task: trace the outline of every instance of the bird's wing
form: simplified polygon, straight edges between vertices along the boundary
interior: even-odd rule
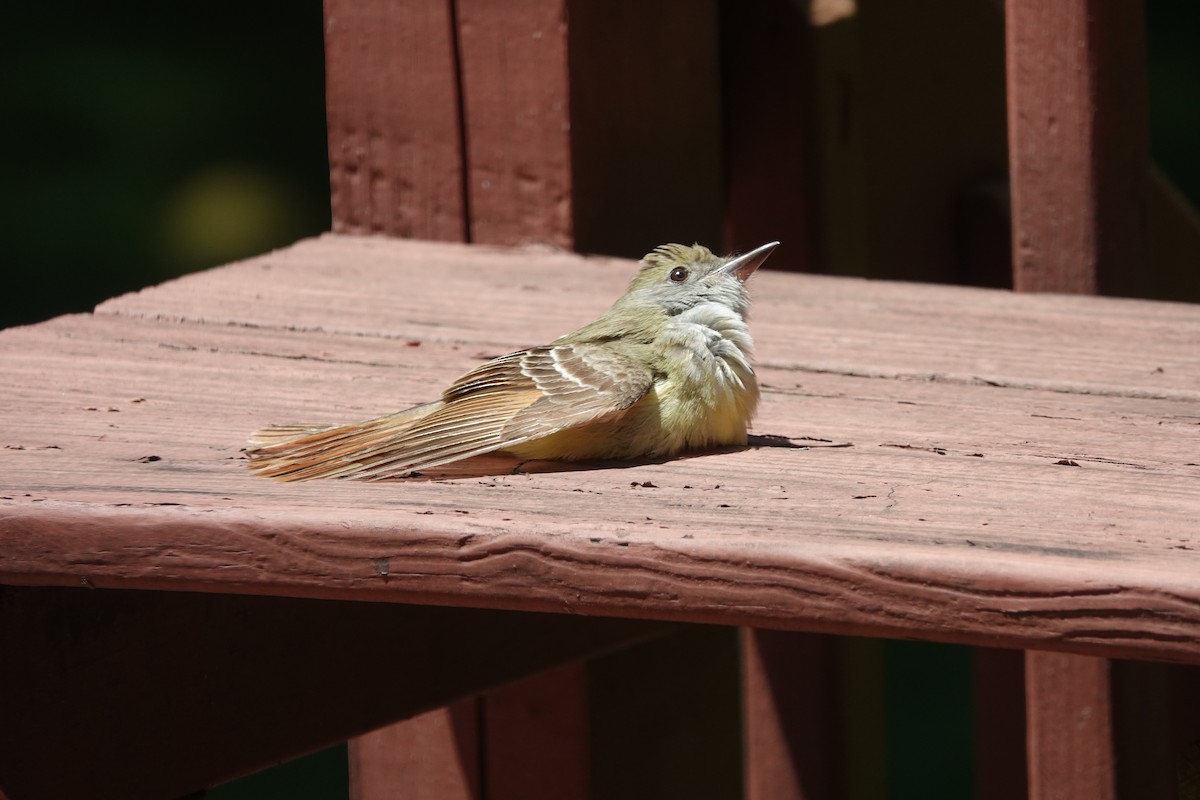
[[[251,468],[261,474],[287,481],[321,477],[342,477],[372,480],[396,477],[509,447],[622,412],[640,399],[653,383],[653,375],[647,367],[601,343],[560,344],[518,352],[494,359],[465,374],[446,389],[440,401],[420,407],[428,413],[406,412],[362,423],[312,432],[297,440],[289,452],[288,442],[269,444],[251,452]]]
[[[648,368],[602,344],[560,344],[522,351],[489,361],[456,380],[442,395],[443,405],[408,428],[387,453],[382,453],[354,477],[373,479],[396,476],[503,449],[622,412],[643,396],[654,380]]]
[[[559,345],[525,352],[520,360],[520,371],[539,389],[540,397],[509,420],[503,431],[504,438],[510,440],[509,446],[583,424],[596,421],[624,411],[641,399],[653,384],[654,376],[646,365],[603,344],[581,343]]]

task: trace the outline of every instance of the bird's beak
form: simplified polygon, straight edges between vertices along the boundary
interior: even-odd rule
[[[780,242],[776,241],[760,246],[749,252],[729,260],[723,265],[722,270],[727,273],[732,273],[740,280],[744,282],[753,274],[758,267],[762,265]]]

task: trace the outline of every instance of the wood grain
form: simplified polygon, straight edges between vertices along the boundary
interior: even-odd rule
[[[708,622],[1200,662],[1200,309],[1189,305],[861,281],[767,272],[751,286],[764,400],[754,429],[806,447],[763,446],[663,463],[379,484],[336,482],[280,485],[250,477],[240,452],[244,435],[268,422],[356,420],[427,399],[479,359],[547,340],[595,317],[622,291],[633,264],[554,253],[331,235],[104,303],[93,313],[0,332],[0,375],[6,400],[0,414],[0,582],[201,591],[410,602]]]

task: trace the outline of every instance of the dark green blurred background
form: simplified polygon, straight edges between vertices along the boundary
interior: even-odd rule
[[[182,3],[68,3],[50,1],[6,6],[3,80],[4,136],[0,247],[5,287],[0,296],[0,326],[35,321],[69,311],[86,311],[103,299],[187,272],[265,251],[330,228],[324,122],[323,24],[320,0]]]
[[[258,253],[329,229],[327,158],[324,139],[322,13],[320,0],[213,1],[202,4],[118,2],[97,4],[52,2],[19,4],[6,9],[2,81],[4,133],[0,242],[5,288],[0,294],[0,327],[90,308],[103,299],[187,272]],[[1200,3],[1148,0],[1151,143],[1154,157],[1195,205],[1200,201],[1200,47]]]
[[[1200,3],[1171,0],[1147,0],[1147,29],[1149,124],[1151,156],[1189,200],[1193,208],[1200,208]],[[1200,253],[1195,267],[1200,270]]]

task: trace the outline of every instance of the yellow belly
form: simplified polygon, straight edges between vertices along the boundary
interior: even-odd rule
[[[687,451],[746,444],[747,427],[758,400],[758,386],[751,375],[748,381],[710,381],[701,387],[682,382],[660,381],[638,402],[617,417],[562,431],[512,447],[509,451],[518,457],[533,460],[623,460],[672,456]]]

